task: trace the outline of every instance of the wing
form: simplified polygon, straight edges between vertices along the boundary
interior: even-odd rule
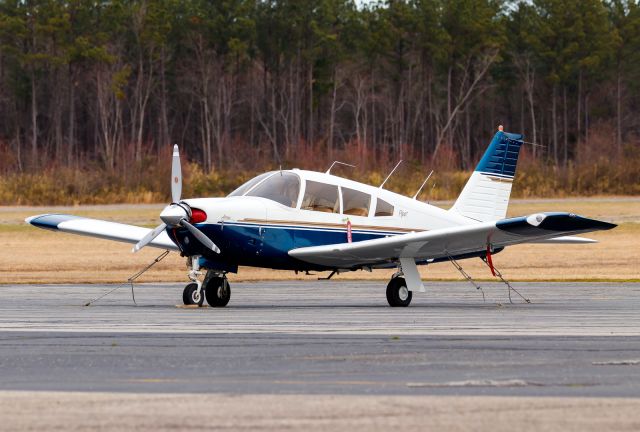
[[[616,225],[567,213],[542,213],[523,217],[511,218],[495,221],[415,233],[411,233],[365,241],[294,249],[289,252],[290,256],[309,263],[337,268],[356,268],[360,266],[395,262],[402,258],[413,258],[419,261],[481,253],[490,245],[495,249],[517,244],[533,242],[546,242],[550,239],[557,238],[566,240],[569,235],[614,228]],[[575,236],[573,241],[569,237],[568,242],[575,242]]]
[[[135,244],[143,238],[151,229],[136,226],[70,215],[56,214],[46,214],[27,218],[25,222],[37,227],[50,230],[82,235],[123,242]],[[178,251],[179,249],[169,237],[166,232],[162,232],[159,236],[154,239],[149,245],[157,248]]]

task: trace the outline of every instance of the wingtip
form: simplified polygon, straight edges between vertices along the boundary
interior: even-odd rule
[[[38,215],[30,216],[24,219],[25,223],[30,224],[32,224],[32,221],[42,216],[44,216],[47,214],[42,214]]]

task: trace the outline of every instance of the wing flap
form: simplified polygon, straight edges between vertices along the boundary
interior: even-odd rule
[[[598,243],[598,241],[593,239],[583,237],[575,236],[563,236],[559,237],[534,241],[530,243],[545,244],[587,244]]]
[[[25,222],[40,228],[116,241],[134,244],[140,241],[151,229],[142,227],[101,220],[61,214],[45,214],[27,218]],[[178,251],[179,249],[169,237],[166,232],[163,232],[148,245],[162,249]]]
[[[290,256],[309,263],[331,267],[348,268],[397,261],[401,258],[413,258],[417,260],[427,260],[482,252],[490,245],[497,248],[528,242],[538,242],[569,235],[600,230],[611,229],[617,225],[565,213],[541,213],[524,217],[504,219],[494,222],[485,222],[430,231],[404,234],[390,237],[359,242],[300,248],[289,251]]]

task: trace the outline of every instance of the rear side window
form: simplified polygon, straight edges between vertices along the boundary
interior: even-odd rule
[[[306,181],[306,188],[303,200],[302,201],[301,209],[331,213],[339,213],[338,186],[311,181]]]
[[[393,216],[394,212],[394,207],[390,204],[387,202],[383,200],[378,198],[377,201],[375,213],[375,216]]]
[[[356,190],[342,187],[343,210],[343,214],[347,215],[362,216],[368,216],[371,196],[365,193]]]

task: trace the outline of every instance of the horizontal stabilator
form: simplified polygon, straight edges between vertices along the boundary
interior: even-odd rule
[[[616,227],[618,225],[584,217],[570,213],[539,213],[528,216],[505,219],[496,222],[497,228],[510,233],[522,235],[533,235],[541,231],[573,233],[586,232],[601,230],[608,230]]]

